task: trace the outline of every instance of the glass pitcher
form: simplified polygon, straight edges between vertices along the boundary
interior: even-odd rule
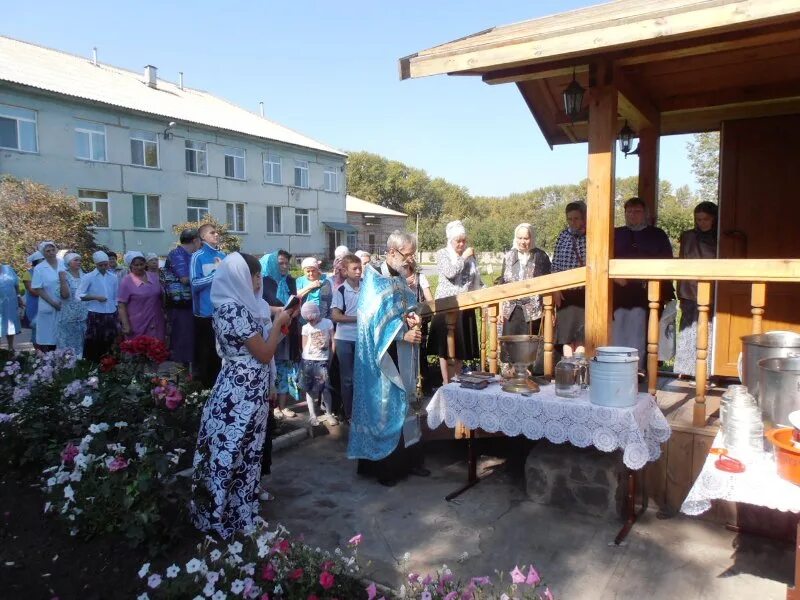
[[[581,393],[585,379],[586,367],[578,360],[572,357],[568,357],[559,361],[555,368],[555,394],[560,397],[571,398],[578,397]]]

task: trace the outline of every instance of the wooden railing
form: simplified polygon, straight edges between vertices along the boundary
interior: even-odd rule
[[[609,263],[609,279],[632,279],[648,281],[648,301],[647,356],[648,388],[651,394],[656,393],[659,331],[660,281],[698,281],[697,297],[698,313],[696,356],[696,397],[693,416],[694,426],[706,425],[706,394],[708,346],[708,326],[710,315],[712,282],[735,281],[751,284],[752,333],[762,333],[766,304],[766,283],[775,282],[785,283],[800,282],[800,259],[611,259]],[[554,331],[553,292],[585,286],[586,268],[582,267],[532,279],[490,287],[423,304],[432,313],[448,313],[448,352],[451,362],[455,352],[455,340],[454,331],[457,311],[471,309],[481,309],[483,314],[481,344],[481,368],[498,373],[497,337],[500,302],[539,294],[543,301],[544,374],[552,378],[553,369]]]

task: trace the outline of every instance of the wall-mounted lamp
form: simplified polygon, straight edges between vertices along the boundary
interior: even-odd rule
[[[563,92],[563,98],[566,115],[573,121],[582,111],[583,98],[586,90],[575,80],[575,71],[573,71],[573,78],[571,82]]]
[[[163,133],[163,138],[166,140],[170,139],[173,135],[170,130],[176,126],[176,122],[169,122]]]
[[[638,144],[636,149],[632,151],[633,140],[636,134],[628,124],[627,119],[619,134],[619,144],[620,150],[626,158],[629,155],[639,155],[639,149]]]

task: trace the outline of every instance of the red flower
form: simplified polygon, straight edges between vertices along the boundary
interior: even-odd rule
[[[335,579],[333,575],[327,571],[323,571],[320,576],[319,582],[322,587],[326,590],[330,589],[335,583]]]
[[[69,442],[62,452],[61,457],[65,465],[73,465],[75,456],[79,453],[79,449],[70,442]]]
[[[277,573],[272,563],[267,563],[262,570],[261,576],[263,580],[270,581],[274,581],[277,575]]]
[[[290,545],[288,541],[284,539],[282,539],[272,547],[272,552],[277,553],[287,554],[290,549]]]
[[[117,360],[112,356],[107,355],[101,358],[100,363],[100,371],[104,373],[110,372],[117,364]]]
[[[320,567],[322,571],[329,571],[333,569],[335,565],[336,564],[332,561],[328,560],[328,561],[323,562]]]
[[[307,598],[307,600],[319,600],[317,595],[312,593]]]
[[[305,571],[301,568],[296,568],[288,574],[288,578],[291,580],[295,581],[301,579]]]

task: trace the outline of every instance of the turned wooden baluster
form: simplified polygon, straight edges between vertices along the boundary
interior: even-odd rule
[[[447,354],[448,376],[448,380],[454,375],[456,346],[455,339],[455,329],[458,316],[458,312],[453,311],[445,314],[446,319],[447,341]]]
[[[660,329],[659,328],[660,288],[660,282],[657,280],[647,282],[649,315],[647,333],[647,360],[648,392],[653,395],[656,395],[658,372],[658,346]]]
[[[487,321],[487,312],[486,307],[481,307],[480,311],[481,313],[480,359],[480,370],[487,370],[487,336],[488,332]]]
[[[711,290],[711,283],[702,281],[697,283],[697,312],[696,371],[695,379],[696,389],[696,394],[693,417],[693,425],[698,428],[706,425],[706,391],[708,347],[708,331]]]
[[[752,325],[752,334],[759,334],[763,332],[763,319],[766,295],[766,284],[753,282],[751,288],[751,303]]]
[[[543,326],[544,348],[544,376],[551,379],[553,375],[553,351],[554,347],[553,304],[553,296],[550,294],[542,296],[544,313],[543,316],[544,322]]]
[[[497,350],[498,346],[498,332],[497,328],[498,316],[498,304],[488,305],[487,311],[488,313],[488,359],[489,371],[494,374],[498,373],[498,354]]]

